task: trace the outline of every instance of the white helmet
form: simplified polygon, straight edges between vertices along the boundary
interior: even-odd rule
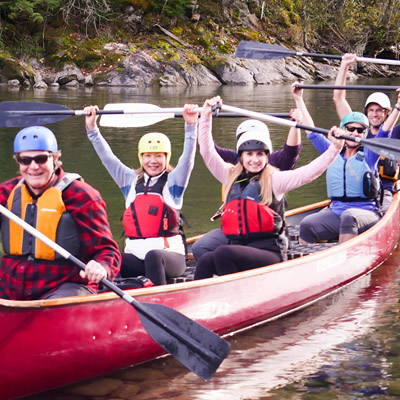
[[[378,104],[379,105],[383,108],[389,110],[391,110],[391,105],[389,97],[384,93],[380,92],[375,92],[370,95],[367,99],[365,104],[365,108],[367,108],[369,104],[374,103]]]
[[[237,142],[237,146],[236,147],[238,155],[243,151],[250,150],[263,150],[272,153],[272,145],[267,127],[267,133],[260,130],[255,129],[244,132],[239,138]]]
[[[261,121],[257,120],[247,120],[243,122],[237,127],[236,133],[236,137],[237,141],[238,139],[244,132],[255,129],[260,131],[263,132],[269,136],[269,131],[267,125]]]

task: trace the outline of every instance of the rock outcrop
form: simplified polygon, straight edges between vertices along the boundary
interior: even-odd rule
[[[220,85],[258,85],[297,80],[313,81],[330,80],[335,79],[339,62],[319,58],[315,60],[307,57],[290,57],[272,60],[240,59],[232,55],[223,55],[208,68],[200,62],[194,63],[185,55],[185,49],[179,49],[179,56],[177,60],[166,61],[150,52],[142,51],[130,51],[128,45],[118,45],[114,43],[107,45],[110,50],[120,53],[122,59],[118,65],[106,72],[98,73],[88,73],[71,64],[67,65],[60,71],[56,71],[44,66],[33,60],[29,63],[19,63],[8,60],[0,62],[0,84],[15,88],[24,88],[45,89],[49,87],[105,86],[142,87],[158,86],[165,87]],[[369,64],[359,65],[357,73],[366,76],[400,76],[400,70],[383,65]],[[356,78],[355,73],[349,77]]]

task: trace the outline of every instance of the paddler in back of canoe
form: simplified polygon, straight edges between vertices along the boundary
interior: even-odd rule
[[[369,123],[369,128],[367,132],[366,138],[370,139],[376,137],[381,127],[393,113],[397,116],[400,109],[400,101],[399,97],[392,111],[390,99],[385,93],[379,92],[374,92],[367,97],[364,107],[364,112],[368,119]],[[380,207],[380,212],[385,213],[391,204],[393,197],[393,193],[397,190],[395,184],[398,179],[399,173],[399,167],[397,161],[388,159],[382,156],[379,160],[378,167],[379,174],[383,187],[383,201]],[[346,53],[342,57],[342,59],[335,82],[335,86],[346,86],[347,74],[351,66],[357,63],[357,54]],[[338,116],[341,120],[346,115],[353,111],[346,97],[346,90],[338,89],[333,92],[333,98]],[[392,126],[391,138],[400,139],[400,125]]]
[[[1,220],[1,230],[4,255],[1,260],[0,279],[0,298],[13,300],[32,300],[84,295],[95,293],[102,278],[114,279],[118,272],[121,258],[117,243],[113,240],[106,212],[106,207],[99,192],[83,181],[78,174],[64,172],[60,158],[61,154],[54,133],[48,128],[41,126],[30,126],[19,131],[14,140],[14,157],[21,175],[0,184],[0,203],[26,222],[33,226],[86,264],[85,271],[59,255],[46,245],[26,232],[21,227],[2,215]]]
[[[366,231],[378,222],[382,215],[380,208],[380,188],[377,168],[379,159],[379,155],[355,141],[346,140],[343,150],[339,156],[328,168],[326,176],[327,196],[332,200],[328,207],[312,215],[306,216],[300,223],[300,243],[305,244],[315,243],[320,240],[339,240],[339,243],[345,242]],[[369,123],[367,116],[359,112],[350,112],[343,117],[339,125],[345,131],[347,135],[363,139],[367,134]],[[394,111],[379,128],[376,138],[387,138],[390,134],[392,128],[399,116],[399,111]],[[308,132],[308,137],[318,152],[322,154],[329,147],[329,142],[324,136],[314,132]],[[306,116],[308,126],[314,126],[312,119],[307,110],[303,108],[302,113]]]
[[[283,171],[293,169],[298,161],[300,153],[302,149],[301,138],[301,132],[297,129],[290,130],[285,143],[283,149],[271,152],[269,159],[269,164]],[[228,244],[229,240],[223,233],[220,227],[207,232],[192,245],[192,251],[194,258],[198,261],[202,255],[210,251],[214,250],[221,245]],[[252,120],[246,120],[239,124],[236,131],[236,140],[238,140],[242,134],[250,130],[256,130],[269,136],[269,131],[267,125],[262,121],[250,119]],[[238,162],[238,155],[236,150],[222,148],[215,144],[216,151],[224,161],[229,162],[234,165]],[[303,101],[302,93],[304,91],[295,87],[304,82],[296,82],[292,84],[292,94],[296,104]],[[292,108],[291,112],[295,111]]]
[[[126,239],[124,251],[122,255],[121,276],[125,278],[143,275],[150,279],[154,285],[166,284],[168,278],[181,276],[186,267],[185,244],[181,233],[180,218],[180,213],[183,203],[183,198],[194,164],[196,148],[198,112],[194,111],[198,105],[190,104],[185,104],[183,111],[183,117],[185,121],[185,136],[183,152],[175,169],[170,165],[171,151],[171,144],[169,139],[165,134],[158,132],[150,132],[141,137],[138,144],[138,148],[135,152],[139,160],[139,169],[133,169],[122,163],[112,151],[110,147],[101,134],[96,122],[98,117],[96,113],[98,106],[86,107],[86,126],[88,137],[100,159],[107,170],[123,193],[126,209],[123,216],[123,222]]]
[[[222,223],[223,232],[229,240],[229,244],[220,246],[215,250],[204,254],[199,260],[195,273],[195,279],[202,279],[218,275],[224,275],[277,263],[286,259],[287,245],[288,241],[285,234],[284,205],[284,197],[286,193],[314,180],[321,175],[336,158],[342,149],[344,141],[334,136],[344,134],[341,129],[333,126],[329,132],[329,138],[332,142],[327,152],[301,168],[288,171],[280,171],[269,164],[269,159],[272,152],[272,145],[269,135],[256,129],[246,131],[238,140],[236,147],[240,160],[235,166],[222,160],[215,149],[212,138],[212,108],[223,100],[218,96],[204,102],[199,123],[199,140],[200,152],[206,165],[215,178],[226,187]],[[297,123],[301,123],[302,115],[297,109],[292,115]]]

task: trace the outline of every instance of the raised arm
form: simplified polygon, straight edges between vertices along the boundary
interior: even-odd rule
[[[291,127],[289,131],[288,137],[286,143],[286,144],[290,146],[297,146],[301,144],[301,131],[299,128],[295,127]],[[297,108],[293,109],[291,109],[290,113],[290,117],[298,123],[302,124],[303,116],[301,110]]]
[[[125,197],[127,196],[132,182],[136,175],[136,173],[130,168],[122,163],[114,153],[100,132],[96,122],[98,118],[96,112],[99,108],[96,106],[89,106],[84,108],[86,114],[85,123],[88,137],[101,161],[109,173],[122,191]]]
[[[200,152],[205,164],[214,177],[224,185],[227,181],[230,171],[232,168],[232,164],[226,163],[216,152],[212,136],[212,106],[222,101],[220,97],[218,96],[206,100],[204,103],[199,121],[199,125],[198,140]]]
[[[355,54],[347,53],[343,55],[340,67],[335,81],[335,85],[341,86],[346,85],[346,79],[348,70],[351,65],[356,63],[357,59]],[[346,99],[346,91],[342,89],[340,90],[334,90],[333,98],[336,108],[337,113],[340,119],[341,119],[347,114],[351,112],[352,110],[349,104]]]
[[[400,114],[400,89],[396,89],[397,93],[398,96],[397,101],[392,111],[387,118],[384,123],[382,127],[383,132],[384,131],[390,131],[393,129],[397,122]]]
[[[302,81],[300,82],[294,82],[291,87],[292,95],[295,101],[296,107],[301,112],[302,118],[302,124],[314,127],[315,125],[313,120],[304,101],[303,94],[303,89],[300,89],[296,88],[297,85],[305,83]],[[310,133],[312,131],[306,131],[306,133]]]
[[[183,110],[183,117],[185,121],[185,138],[183,151],[178,161],[176,168],[169,174],[168,183],[169,190],[174,201],[178,208],[181,208],[183,203],[183,198],[184,192],[188,184],[194,165],[197,137],[197,129],[198,113],[194,111],[198,106],[195,104],[185,104]]]

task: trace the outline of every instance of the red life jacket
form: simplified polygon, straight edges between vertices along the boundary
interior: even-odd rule
[[[231,240],[244,240],[260,238],[276,238],[283,230],[284,222],[283,218],[284,208],[284,201],[279,202],[275,201],[269,206],[260,204],[260,186],[258,180],[252,179],[243,189],[239,183],[235,183],[231,189],[222,216],[222,229],[224,234]]]
[[[144,185],[144,180],[135,186],[136,194],[135,199],[125,211],[123,217],[123,224],[126,236],[131,239],[157,237],[166,237],[175,235],[179,233],[180,221],[180,215],[179,211],[165,204],[162,192],[167,180],[168,173],[166,171],[153,186]]]

